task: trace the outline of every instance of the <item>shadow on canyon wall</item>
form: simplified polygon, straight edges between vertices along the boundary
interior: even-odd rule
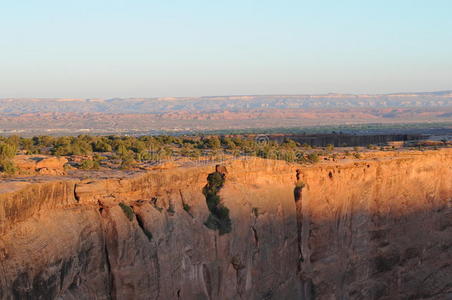
[[[17,225],[13,234],[2,237],[1,284],[0,295],[2,299],[72,299],[89,296],[111,299],[232,299],[328,299],[449,299],[452,294],[452,209],[444,205],[418,211],[410,214],[382,215],[356,210],[348,217],[342,215],[333,220],[317,220],[308,215],[287,214],[278,219],[267,219],[265,210],[258,216],[250,209],[249,214],[240,218],[232,217],[233,232],[221,236],[201,224],[190,224],[193,218],[176,205],[174,216],[165,210],[160,214],[150,203],[134,203],[133,208],[137,218],[130,221],[119,207],[104,208],[99,212],[87,208],[62,209]],[[150,215],[162,214],[158,221]],[[152,232],[152,238],[145,232]]]

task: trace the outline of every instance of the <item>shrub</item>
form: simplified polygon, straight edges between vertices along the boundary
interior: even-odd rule
[[[122,209],[124,213],[129,220],[130,221],[132,221],[135,215],[134,214],[133,209],[129,206],[125,204],[122,202],[120,202],[119,205]]]
[[[221,142],[222,142],[222,143],[225,147],[227,149],[235,149],[237,146],[231,138],[225,137],[224,137]]]
[[[88,160],[84,160],[80,165],[79,167],[80,169],[89,170],[99,169],[100,166],[98,161]]]
[[[285,150],[283,150],[280,154],[285,161],[289,162],[293,162],[297,160],[297,158],[296,154],[293,150],[289,149]]]
[[[107,142],[103,141],[97,141],[92,145],[95,152],[110,152],[112,151],[112,147]]]
[[[13,161],[12,160],[16,154],[17,148],[15,145],[7,143],[1,142],[0,145],[0,172],[3,172],[7,174],[14,174],[17,170]]]
[[[92,145],[87,142],[86,141],[77,139],[71,144],[72,152],[71,154],[76,155],[84,155],[91,154],[92,152]]]
[[[203,189],[203,193],[205,196],[207,205],[209,209],[210,214],[204,225],[210,229],[214,230],[218,230],[220,235],[231,232],[231,228],[232,224],[229,215],[229,209],[221,204],[221,199],[217,194],[223,186],[225,180],[223,174],[217,172],[213,172],[208,175],[207,179],[208,183],[206,185]]]
[[[209,193],[205,195],[206,197],[206,202],[208,207],[210,211],[214,210],[217,205],[219,205],[220,201],[220,197],[218,195],[211,193]]]
[[[143,233],[145,234],[149,241],[151,241],[153,238],[153,236],[151,232],[145,228],[143,228]]]
[[[191,206],[188,204],[184,202],[183,203],[183,208],[186,212],[190,213],[191,211]]]
[[[136,155],[135,156],[138,161],[143,161],[141,162],[151,160],[151,153],[150,155],[149,151],[145,150],[141,150],[140,152],[136,153]]]
[[[205,186],[210,190],[208,191],[212,191],[215,193],[219,191],[223,186],[224,182],[224,177],[221,173],[217,172],[212,172],[214,173],[210,173],[207,178],[208,184]]]
[[[221,218],[211,213],[205,223],[204,223],[207,228],[214,230],[218,230],[220,235],[222,235],[231,232],[232,228],[231,219],[230,221],[229,214],[229,210],[225,207],[223,205],[221,210],[224,214],[224,217]]]
[[[219,223],[218,220],[214,215],[210,214],[208,217],[208,218],[204,223],[204,225],[208,228],[212,230],[218,230]]]
[[[317,153],[312,153],[308,154],[307,158],[309,162],[314,163],[318,162],[319,161],[319,157],[318,157]]]
[[[1,172],[12,175],[12,174],[16,173],[17,169],[15,165],[12,160],[8,159],[6,160],[0,160],[0,172]]]
[[[201,146],[205,149],[218,149],[221,147],[221,143],[220,139],[216,136],[212,136],[212,137],[207,138],[203,140],[203,145]]]
[[[288,138],[287,137],[281,145],[281,146],[285,148],[292,149],[297,147],[297,143],[293,140]]]
[[[132,159],[134,158],[124,158],[126,159],[122,159],[120,167],[121,169],[126,170],[131,168],[137,163]]]
[[[229,209],[221,204],[217,206],[216,209],[215,213],[218,218],[220,219],[224,219],[229,217]]]
[[[7,144],[9,143],[0,142],[0,160],[8,160],[14,158],[14,155],[15,157],[17,151],[17,147],[15,145]]]
[[[52,155],[61,156],[71,155],[72,154],[72,150],[71,145],[57,145],[59,146],[55,146],[51,151],[51,153]]]
[[[353,154],[355,158],[359,159],[360,157],[361,159],[361,154],[357,152]]]

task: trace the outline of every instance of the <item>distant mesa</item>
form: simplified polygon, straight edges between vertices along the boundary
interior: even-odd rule
[[[413,123],[452,122],[452,91],[382,94],[377,95],[367,94],[345,94],[335,93],[312,95],[245,95],[190,97],[122,98],[42,98],[0,99],[0,127],[3,134],[13,134],[19,132],[27,134],[42,134],[49,131],[54,133],[75,134],[85,132],[104,134],[126,132],[135,132],[195,130],[225,130],[249,128],[290,128],[306,126],[349,124],[388,123]]]

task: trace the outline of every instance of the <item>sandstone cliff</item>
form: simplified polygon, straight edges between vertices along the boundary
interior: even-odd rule
[[[228,171],[224,185],[219,193],[223,205],[229,209],[233,231],[223,235],[203,225],[210,214],[203,191],[208,175],[216,170],[214,165],[151,171],[145,174],[124,178],[83,180],[74,178],[49,179],[34,183],[8,182],[0,184],[0,299],[451,299],[452,290],[452,151],[446,150],[403,153],[390,157],[303,166],[259,159],[232,161],[225,164]],[[297,198],[294,193],[299,168],[299,180],[305,184]]]

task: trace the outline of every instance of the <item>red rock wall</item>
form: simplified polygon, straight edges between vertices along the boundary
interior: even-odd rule
[[[212,166],[155,171],[134,178],[85,181],[52,181],[45,183],[3,185],[0,199],[0,299],[97,299],[381,299],[446,299],[451,296],[452,260],[452,190],[451,181],[452,151],[442,150],[401,155],[396,158],[381,157],[377,159],[336,164],[327,163],[304,167],[280,162],[257,159],[228,163],[226,182],[220,193],[224,205],[229,208],[232,221],[232,232],[221,236],[203,225],[209,214],[202,190],[208,174],[216,169]],[[305,185],[299,202],[294,201],[296,171],[299,167]],[[118,203],[131,206],[134,213],[130,221]]]

